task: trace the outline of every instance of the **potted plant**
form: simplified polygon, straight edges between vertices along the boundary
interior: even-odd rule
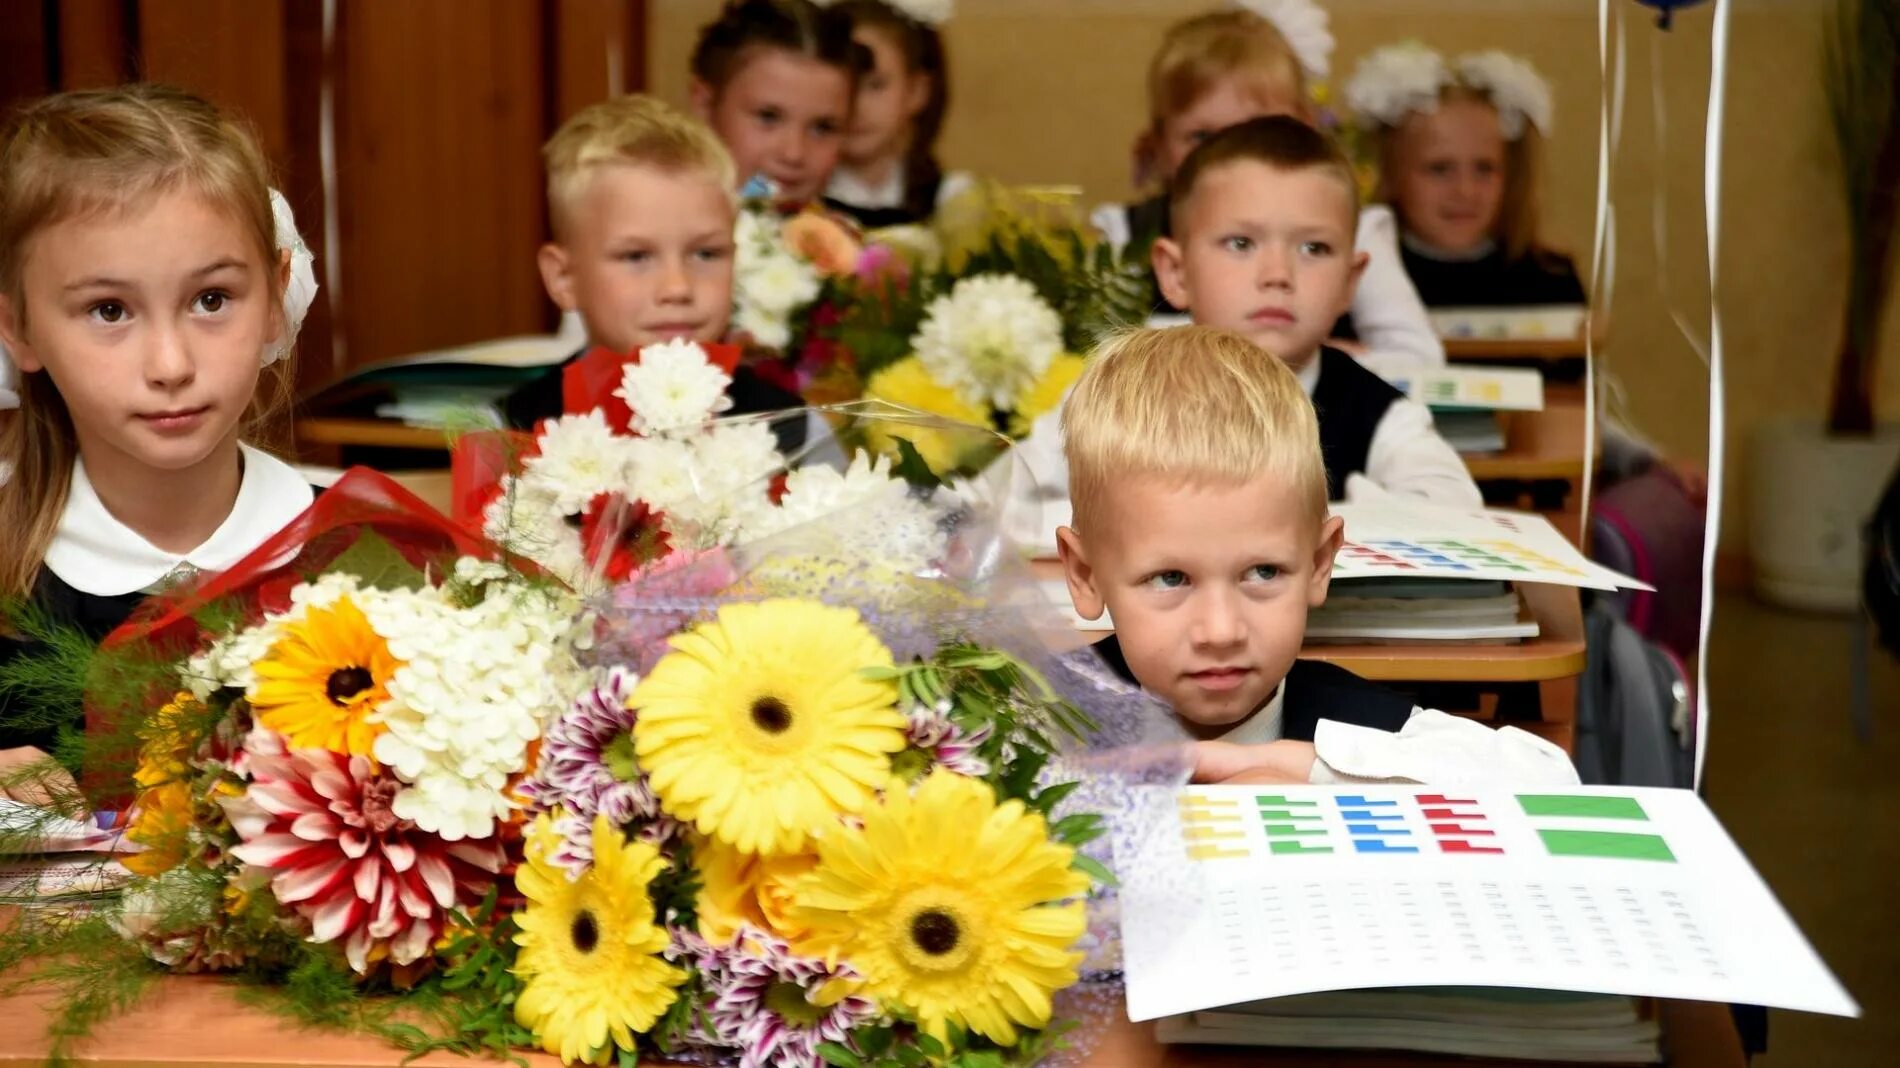
[[[1900,245],[1900,0],[1838,0],[1826,39],[1825,72],[1832,129],[1839,152],[1850,242],[1843,331],[1833,370],[1830,408],[1826,424],[1784,422],[1761,429],[1751,443],[1750,536],[1756,591],[1767,600],[1793,607],[1847,612],[1858,604],[1864,525],[1900,457],[1900,426],[1876,420],[1875,399],[1882,318],[1894,280],[1896,245]]]

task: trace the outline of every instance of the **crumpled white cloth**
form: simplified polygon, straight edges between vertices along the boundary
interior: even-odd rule
[[[270,193],[275,227],[276,247],[290,252],[290,277],[284,294],[285,332],[266,346],[260,354],[260,365],[267,366],[288,356],[319,289],[314,272],[314,256],[300,234],[290,205],[279,191],[272,189]],[[4,344],[0,344],[0,411],[19,407],[20,376]]]

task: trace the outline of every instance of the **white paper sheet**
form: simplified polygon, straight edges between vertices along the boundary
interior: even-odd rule
[[[1334,579],[1399,576],[1484,579],[1555,584],[1602,589],[1630,588],[1648,590],[1652,587],[1588,560],[1543,517],[1533,513],[1498,510],[1468,511],[1393,498],[1330,505],[1331,514],[1344,519],[1346,543],[1335,560]]]
[[[1138,1021],[1291,994],[1395,986],[1503,986],[1743,1003],[1851,1016],[1860,1012],[1696,794],[1681,790],[1579,787],[1556,791],[1463,791],[1448,795],[1429,787],[1207,786],[1183,789],[1171,807],[1162,786],[1127,807],[1130,812],[1179,812],[1180,824],[1168,834],[1125,820],[1114,827],[1129,1016]]]

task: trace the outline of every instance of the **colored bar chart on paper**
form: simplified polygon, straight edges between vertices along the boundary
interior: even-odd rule
[[[1248,858],[1253,854],[1247,845],[1243,810],[1237,800],[1183,794],[1179,802],[1179,812],[1188,859],[1199,861]]]

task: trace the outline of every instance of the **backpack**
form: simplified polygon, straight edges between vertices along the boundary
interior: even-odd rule
[[[1692,683],[1680,660],[1662,645],[1648,640],[1599,597],[1585,612],[1586,665],[1579,683],[1573,758],[1583,784],[1688,788],[1693,782],[1694,699]]]
[[[1595,497],[1589,521],[1589,555],[1603,565],[1652,585],[1655,591],[1625,590],[1600,597],[1641,635],[1664,645],[1680,659],[1691,659],[1697,654],[1703,593],[1702,574],[1707,503],[1698,500],[1667,465],[1657,463],[1610,486]]]

